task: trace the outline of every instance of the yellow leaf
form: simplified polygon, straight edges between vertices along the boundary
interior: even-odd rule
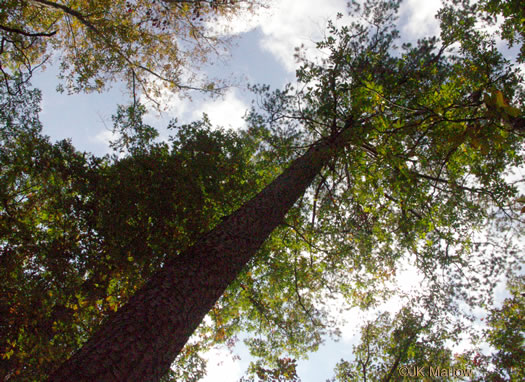
[[[496,100],[496,104],[497,106],[502,108],[506,106],[507,106],[507,104],[504,99],[503,94],[501,91],[496,91],[495,96]]]
[[[3,354],[2,355],[2,359],[10,359],[10,357],[14,354],[14,350],[12,348],[10,351]]]

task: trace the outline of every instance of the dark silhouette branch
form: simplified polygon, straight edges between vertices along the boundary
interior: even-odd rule
[[[57,32],[57,30],[50,32],[27,32],[21,29],[16,28],[3,25],[0,24],[0,29],[3,30],[7,32],[19,34],[23,35],[27,37],[49,37],[54,36]]]

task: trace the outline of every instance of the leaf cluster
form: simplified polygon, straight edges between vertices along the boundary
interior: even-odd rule
[[[230,17],[241,12],[252,11],[261,4],[257,1],[175,1],[163,0],[73,1],[31,0],[15,1],[3,1],[0,10],[0,54],[2,61],[0,68],[0,82],[12,91],[11,79],[22,73],[29,77],[37,67],[53,56],[60,61],[60,77],[63,81],[59,89],[67,88],[71,92],[88,91],[101,91],[115,80],[124,80],[130,90],[140,92],[151,98],[159,96],[165,87],[171,91],[204,90],[214,90],[216,84],[208,82],[200,76],[198,82],[196,69],[207,61],[209,56],[228,44],[228,39],[220,36],[222,32],[210,27],[217,17]]]

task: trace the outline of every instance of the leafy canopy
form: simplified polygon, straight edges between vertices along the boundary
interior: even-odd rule
[[[141,136],[140,144],[128,147],[133,156],[100,158],[76,151],[68,141],[52,143],[41,132],[41,125],[38,118],[40,95],[38,91],[25,90],[14,97],[2,92],[1,97],[0,205],[1,313],[0,376],[18,375],[18,380],[40,380],[81,345],[93,332],[105,317],[124,303],[163,263],[167,256],[174,256],[235,209],[258,190],[267,164],[253,156],[258,152],[265,152],[260,146],[263,130],[235,133],[211,128],[207,120],[182,126],[170,125],[175,133],[169,143],[153,143],[150,136]],[[197,370],[190,369],[187,373],[199,374],[201,362],[192,352],[188,357],[187,366],[196,363]],[[128,122],[125,113],[114,118],[117,127]],[[213,337],[199,344],[199,349],[207,348]],[[133,122],[142,125],[140,108]],[[182,365],[178,371],[184,376],[186,366]]]
[[[213,91],[216,83],[206,79],[196,70],[228,42],[224,28],[218,27],[217,17],[230,17],[241,12],[251,11],[262,4],[258,1],[245,0],[225,1],[116,0],[91,1],[83,0],[68,1],[36,0],[4,0],[0,9],[1,64],[0,69],[0,81],[9,87],[9,80],[21,73],[29,76],[35,68],[50,58],[58,58],[60,62],[60,76],[69,91],[101,91],[107,85],[116,80],[124,80],[130,89],[151,96],[158,96],[163,88],[173,91],[197,89]]]
[[[519,261],[512,221],[519,219],[513,204],[519,191],[507,178],[508,170],[523,166],[523,79],[521,73],[495,49],[493,37],[477,29],[457,25],[441,14],[442,36],[423,39],[414,44],[397,44],[399,34],[395,27],[398,1],[370,2],[354,6],[355,21],[347,25],[330,24],[326,38],[317,45],[325,59],[310,60],[299,50],[298,84],[272,93],[266,87],[256,87],[259,108],[250,114],[249,123],[256,125],[265,125],[293,138],[282,144],[289,148],[288,158],[300,148],[345,129],[351,129],[353,135],[343,154],[334,158],[288,215],[281,230],[276,231],[255,260],[245,280],[239,279],[224,298],[234,305],[249,293],[257,303],[242,315],[259,318],[262,323],[245,326],[250,331],[267,334],[248,339],[253,355],[268,360],[251,371],[283,366],[282,354],[303,355],[304,350],[316,350],[324,333],[338,334],[333,304],[341,305],[341,295],[349,306],[376,307],[387,297],[399,291],[388,288],[386,283],[408,266],[417,269],[424,277],[420,298],[412,307],[417,315],[423,311],[435,320],[442,316],[440,329],[448,330],[455,325],[464,330],[461,321],[469,314],[464,305],[474,307],[487,301],[499,277]],[[502,232],[492,231],[492,238],[480,239],[482,226],[495,227],[490,222],[494,214],[508,218]]]

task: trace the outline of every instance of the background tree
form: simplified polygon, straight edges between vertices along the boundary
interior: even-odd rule
[[[422,315],[415,314],[409,308],[404,307],[393,317],[387,313],[382,313],[372,322],[366,323],[361,330],[361,343],[354,347],[355,359],[350,362],[342,360],[336,366],[336,376],[331,380],[344,382],[349,381],[402,381],[412,377],[416,380],[428,380],[430,373],[430,368],[439,369],[438,377],[443,369],[456,368],[462,370],[468,370],[460,363],[454,360],[452,353],[445,345],[445,339],[451,337],[433,329],[431,322],[424,319]],[[417,377],[417,367],[424,374]]]
[[[256,151],[265,152],[258,146],[263,130],[238,133],[210,129],[208,121],[173,128],[176,132],[169,144],[153,144],[151,138],[156,134],[128,137],[122,142],[133,155],[118,160],[116,156],[100,158],[77,152],[67,140],[53,144],[42,134],[38,117],[40,94],[36,91],[19,92],[15,97],[2,92],[0,172],[1,185],[0,194],[1,321],[0,368],[2,379],[10,377],[19,380],[41,380],[83,342],[109,313],[115,310],[157,270],[169,254],[188,246],[234,209],[248,196],[254,193],[263,177],[265,162],[252,158]],[[180,362],[178,373],[202,373],[202,362],[194,352],[187,351],[188,363]],[[131,116],[123,109],[115,117],[115,127],[120,130],[129,126]],[[133,116],[136,130],[151,131],[147,125],[137,126],[144,110],[140,107]],[[208,334],[209,340],[201,340],[195,350],[205,350],[216,336]]]
[[[487,342],[492,348],[492,352],[487,355],[480,350],[467,352],[461,355],[467,362],[480,370],[477,380],[502,381],[508,381],[512,382],[523,380],[525,371],[522,365],[525,358],[524,332],[524,323],[523,318],[525,306],[525,299],[523,293],[525,284],[523,276],[515,276],[510,278],[507,288],[510,292],[510,296],[504,300],[500,308],[491,308],[486,321],[487,327],[484,331],[484,336],[480,339],[479,343]]]
[[[191,89],[214,90],[217,82],[205,79],[197,70],[212,54],[216,54],[229,43],[222,28],[218,26],[217,17],[229,17],[242,12],[250,12],[261,3],[257,1],[224,1],[220,0],[202,1],[137,0],[129,1],[75,1],[27,0],[19,1],[5,0],[0,7],[0,54],[2,63],[0,67],[1,81],[12,91],[9,81],[15,74],[23,73],[27,78],[35,68],[53,56],[60,61],[60,77],[69,91],[100,91],[107,85],[116,80],[124,80],[130,89],[151,96],[158,96],[165,87],[171,92]]]
[[[523,333],[523,297],[519,292],[523,287],[523,277],[516,277],[508,284],[512,295],[504,301],[501,308],[491,309],[482,336],[471,339],[476,343],[476,347],[462,353],[453,352],[450,345],[456,342],[459,334],[467,334],[462,330],[450,332],[443,327],[439,315],[431,318],[425,318],[412,309],[415,299],[411,303],[411,308],[404,307],[393,317],[387,313],[380,314],[374,321],[366,323],[362,328],[361,343],[354,347],[355,360],[349,361],[341,360],[336,367],[336,374],[332,381],[402,381],[408,377],[415,380],[427,381],[431,375],[452,380],[487,381],[522,381],[523,371],[521,365],[524,358]],[[449,370],[460,370],[459,375],[448,378],[450,374]],[[492,345],[490,354],[480,348]],[[416,376],[418,366],[423,375]]]

